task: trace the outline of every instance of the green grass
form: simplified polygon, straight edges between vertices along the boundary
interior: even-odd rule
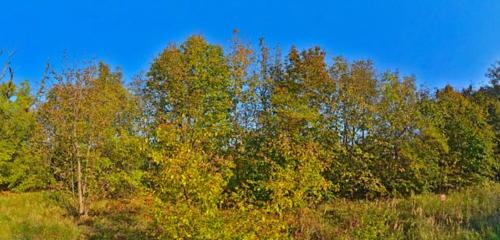
[[[471,188],[446,195],[446,200],[442,201],[438,194],[424,194],[403,199],[395,199],[372,201],[360,201],[336,200],[320,207],[315,211],[316,215],[320,215],[323,217],[317,218],[310,214],[309,220],[302,220],[303,229],[309,229],[310,232],[302,233],[303,239],[448,239],[452,240],[465,239],[500,239],[500,183],[491,183],[483,186]]]
[[[42,240],[49,239],[79,239],[81,234],[79,228],[68,214],[68,211],[55,202],[53,198],[54,194],[47,192],[25,193],[6,193],[0,193],[0,239],[4,240],[15,239],[38,239]]]

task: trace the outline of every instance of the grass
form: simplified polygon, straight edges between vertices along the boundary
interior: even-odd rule
[[[54,202],[52,198],[52,193],[47,192],[25,193],[11,193],[5,192],[0,194],[0,239],[32,239],[36,240],[55,239],[80,239],[81,233],[79,228],[69,215],[65,209]]]
[[[298,217],[302,220],[296,222],[300,229],[306,229],[310,232],[300,232],[296,235],[303,239],[448,239],[452,240],[465,239],[500,239],[500,183],[491,183],[485,185],[471,188],[446,195],[446,200],[442,200],[439,194],[424,194],[403,199],[395,199],[372,201],[359,201],[337,200],[319,207],[314,214],[309,213]]]
[[[11,239],[20,240],[24,239],[43,240],[104,239],[148,239],[147,231],[151,221],[148,214],[151,204],[149,198],[143,196],[122,200],[102,200],[91,205],[90,216],[84,220],[78,220],[75,206],[69,195],[56,192],[39,192],[19,193],[1,192],[0,197],[0,240],[7,240]]]
[[[150,212],[152,205],[152,200],[145,196],[137,196],[131,199],[111,200],[102,200],[91,205],[90,218],[83,223],[87,229],[85,234],[87,239],[103,240],[108,239],[133,239],[135,240],[150,239],[148,234],[152,232],[150,229],[152,220]]]
[[[298,239],[465,239],[500,239],[500,183],[490,183],[485,185],[471,188],[448,194],[443,202],[438,194],[424,194],[403,199],[392,199],[373,201],[354,201],[338,199],[314,209],[302,209],[288,219],[294,227],[293,236]],[[74,207],[69,197],[63,194],[51,192],[21,193],[6,193],[0,193],[0,239],[145,239],[150,239],[149,233],[153,232],[151,215],[150,211],[153,205],[150,197],[138,196],[130,199],[98,201],[92,204],[89,219],[79,222],[74,219]]]

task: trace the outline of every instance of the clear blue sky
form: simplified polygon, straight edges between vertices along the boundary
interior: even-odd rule
[[[57,0],[0,0],[0,49],[17,51],[12,65],[16,68],[17,80],[27,79],[33,82],[38,81],[48,60],[55,63],[60,62],[65,51],[75,59],[100,59],[122,68],[127,78],[145,69],[157,54],[169,43],[178,43],[191,34],[201,34],[214,43],[227,45],[233,29],[238,27],[244,40],[256,44],[262,35],[270,45],[279,44],[286,51],[293,44],[301,48],[319,45],[327,51],[329,58],[340,54],[351,59],[370,58],[374,60],[378,70],[398,69],[405,74],[415,74],[419,83],[432,87],[440,87],[448,83],[461,88],[469,84],[477,85],[486,82],[484,74],[489,65],[500,58],[500,0],[414,0],[292,1],[255,0],[251,1],[167,1],[95,0],[79,1]]]

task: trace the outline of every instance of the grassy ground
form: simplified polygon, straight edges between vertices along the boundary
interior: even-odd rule
[[[358,201],[338,200],[325,204],[314,210],[306,209],[300,211],[291,221],[298,228],[294,229],[294,238],[301,239],[468,239],[500,239],[500,183],[479,186],[446,195],[446,200],[435,194],[425,194],[404,199],[396,199],[373,201]],[[40,192],[36,193],[0,193],[0,239],[147,239],[151,220],[149,211],[152,206],[152,200],[144,196],[126,200],[102,201],[92,204],[89,219],[78,222],[74,217],[74,208],[68,197],[57,193]]]
[[[115,200],[105,200],[92,204],[90,213],[91,217],[82,223],[86,229],[85,234],[85,238],[94,240],[117,239],[131,239],[135,240],[150,239],[148,233],[152,232],[149,228],[152,222],[150,211],[153,203],[150,198],[143,196],[139,196],[131,199]]]
[[[0,239],[38,239],[42,240],[49,239],[79,239],[81,232],[79,228],[72,219],[64,208],[55,203],[52,198],[52,194],[47,192],[39,192],[35,193],[24,193],[20,194],[10,193],[0,193]]]
[[[142,196],[134,199],[107,201],[100,201],[91,205],[90,217],[78,221],[75,206],[69,195],[53,192],[12,193],[4,192],[0,194],[0,240],[14,240],[29,239],[39,240],[94,239],[148,239],[147,231],[151,221],[148,214],[150,203],[148,198]]]
[[[483,186],[471,188],[446,195],[445,199],[436,194],[424,194],[404,199],[396,199],[373,201],[358,201],[338,200],[320,207],[312,213],[307,213],[300,217],[297,225],[306,230],[298,232],[297,236],[303,239],[448,239],[452,240],[465,239],[500,239],[500,183],[492,183]],[[323,215],[316,219],[315,215]]]

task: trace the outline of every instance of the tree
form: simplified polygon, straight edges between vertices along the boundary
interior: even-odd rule
[[[46,94],[45,101],[39,107],[39,123],[43,131],[44,136],[42,140],[45,147],[46,158],[50,159],[50,165],[57,180],[61,181],[78,197],[79,214],[85,217],[88,213],[88,204],[97,197],[117,193],[112,190],[118,186],[111,183],[124,184],[139,180],[130,176],[118,178],[122,172],[131,173],[140,168],[140,159],[130,159],[130,155],[141,151],[129,152],[130,143],[141,147],[137,140],[133,140],[134,122],[137,111],[136,102],[124,87],[121,81],[121,73],[112,73],[107,65],[101,63],[97,65],[92,64],[82,68],[69,68],[61,73],[53,72],[53,77],[56,81]],[[124,179],[124,183],[119,183]]]
[[[231,110],[234,109],[233,92],[228,64],[221,47],[208,44],[201,36],[192,36],[179,47],[171,45],[160,54],[151,66],[146,83],[146,98],[153,103],[153,117],[156,131],[153,137],[154,150],[153,158],[159,167],[156,183],[162,208],[158,211],[160,226],[163,231],[163,237],[172,238],[221,238],[223,234],[219,207],[223,201],[223,192],[231,173],[232,162],[227,156],[232,130]]]
[[[318,202],[325,198],[330,183],[322,176],[326,166],[327,152],[320,142],[321,132],[323,91],[331,84],[324,59],[325,53],[318,48],[309,49],[300,53],[296,48],[292,48],[288,56],[288,61],[285,67],[283,78],[272,82],[274,91],[271,97],[271,106],[273,113],[269,128],[273,130],[269,132],[264,150],[265,158],[272,167],[269,178],[265,183],[265,188],[269,190],[271,199],[270,206],[275,211],[281,215],[286,212],[309,206]]]
[[[488,124],[484,110],[457,92],[450,86],[446,86],[443,90],[438,91],[436,102],[437,106],[433,116],[439,124],[437,124],[442,133],[446,136],[449,152],[443,156],[442,160],[439,162],[441,175],[440,178],[439,189],[448,189],[471,185],[492,177],[492,172],[495,165],[495,161],[493,157],[493,145],[494,133]]]
[[[419,112],[418,101],[414,78],[410,77],[406,77],[401,80],[397,73],[387,72],[384,76],[381,85],[381,94],[379,102],[377,104],[377,113],[373,133],[370,140],[370,147],[377,158],[377,162],[376,167],[378,176],[389,193],[400,194],[418,193],[428,189],[426,171],[433,166],[428,162],[424,162],[422,157],[418,155],[420,149],[414,149],[418,142],[418,137],[425,133],[421,113]]]
[[[486,76],[490,79],[491,83],[494,87],[498,87],[500,83],[500,61],[498,61],[489,68],[487,73]]]
[[[12,54],[7,57],[6,61],[0,72],[0,167],[0,189],[6,189],[18,191],[42,189],[47,187],[52,180],[44,162],[33,150],[35,129],[35,114],[33,110],[33,106],[35,102],[35,98],[31,93],[29,84],[25,81],[18,85],[14,84],[14,73],[10,65]]]
[[[340,147],[332,149],[333,155],[329,168],[328,177],[337,188],[336,193],[343,196],[354,197],[361,197],[378,195],[386,191],[374,168],[376,152],[370,151],[367,147],[367,140],[373,132],[375,127],[375,118],[377,111],[377,103],[380,93],[377,88],[378,80],[372,62],[368,60],[350,63],[342,57],[336,57],[334,62],[328,71],[335,84],[335,90],[330,94],[328,106],[328,127],[330,134],[337,137],[337,141],[328,143],[333,147],[336,142]],[[335,137],[329,139],[336,139]]]
[[[500,178],[500,83],[499,85],[500,77],[500,61],[490,67],[486,75],[490,80],[490,84],[485,86],[480,87],[478,90],[469,95],[470,99],[474,102],[479,106],[483,107],[483,108],[487,114],[487,121],[492,128],[495,134],[494,151],[494,155],[497,163],[495,168],[496,174],[496,179],[499,180]]]

